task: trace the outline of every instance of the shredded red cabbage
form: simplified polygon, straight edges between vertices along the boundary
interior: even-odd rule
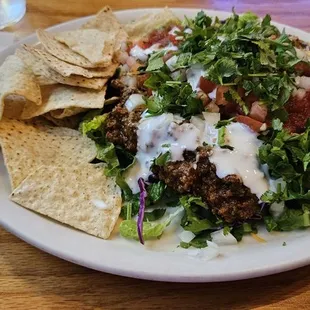
[[[147,193],[145,186],[145,184],[143,178],[139,178],[138,181],[139,188],[140,190],[140,195],[139,200],[140,204],[137,223],[137,228],[139,239],[141,244],[144,244],[143,233],[143,223],[145,208]]]

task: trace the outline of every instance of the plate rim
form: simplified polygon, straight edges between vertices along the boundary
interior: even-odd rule
[[[250,274],[248,270],[227,275],[223,274],[222,275],[210,276],[203,274],[200,276],[181,275],[177,277],[172,275],[167,275],[163,277],[161,274],[157,275],[151,272],[143,272],[132,270],[125,270],[117,268],[117,266],[104,266],[96,264],[90,265],[87,261],[79,260],[79,258],[74,257],[69,254],[54,248],[47,244],[41,242],[35,238],[28,237],[25,233],[23,235],[23,228],[19,229],[5,222],[5,221],[0,215],[0,225],[6,230],[27,243],[54,256],[82,266],[104,272],[127,277],[157,281],[174,282],[190,282],[194,283],[203,282],[213,282],[230,281],[254,278],[283,272],[305,266],[310,264],[310,256],[290,262],[283,263],[277,266],[265,266],[265,267],[252,270]],[[0,57],[5,57],[10,54],[19,46],[26,43],[31,43],[36,40],[35,32],[16,43],[9,46],[0,52]],[[77,18],[47,28],[48,31],[56,31],[75,23],[86,21],[95,15],[93,15]],[[201,8],[193,8],[171,7],[171,11],[182,11],[197,12],[197,10],[202,10],[212,14],[230,14],[231,12],[216,10],[212,10]],[[163,8],[145,8],[141,8],[124,10],[119,10],[113,11],[117,14],[126,13],[138,14],[148,11],[158,11]],[[301,29],[275,22],[277,26],[290,29],[309,37],[310,40],[310,33],[307,32]],[[61,223],[56,225],[63,226]],[[46,221],[50,221],[48,218]],[[26,210],[28,212],[32,211]]]

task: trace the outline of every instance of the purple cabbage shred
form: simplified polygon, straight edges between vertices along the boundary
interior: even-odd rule
[[[139,188],[140,190],[140,194],[139,201],[140,205],[139,210],[137,224],[137,228],[139,239],[141,244],[144,244],[143,233],[143,223],[145,208],[147,193],[145,186],[145,182],[144,182],[143,178],[139,178],[138,181]]]

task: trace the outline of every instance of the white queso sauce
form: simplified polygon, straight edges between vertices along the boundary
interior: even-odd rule
[[[216,173],[219,178],[223,178],[228,175],[233,174],[239,175],[245,185],[259,198],[269,188],[268,183],[264,174],[261,170],[257,157],[258,149],[262,142],[257,139],[257,134],[252,131],[245,125],[238,123],[233,123],[227,126],[225,138],[226,144],[232,146],[233,150],[221,148],[217,145],[217,137],[218,131],[206,115],[192,117],[189,123],[183,123],[184,119],[180,116],[169,113],[165,113],[158,116],[150,117],[144,115],[140,121],[137,131],[138,142],[137,147],[136,162],[126,173],[125,178],[133,193],[139,193],[138,180],[141,176],[146,181],[151,174],[150,169],[155,158],[169,151],[171,155],[171,161],[179,161],[183,160],[183,153],[185,150],[194,151],[205,142],[214,147],[209,160],[216,166]],[[196,164],[193,162],[193,168],[196,169]]]

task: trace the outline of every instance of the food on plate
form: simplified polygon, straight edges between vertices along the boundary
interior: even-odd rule
[[[107,82],[107,78],[91,78],[91,79],[76,75],[74,76],[65,77],[56,71],[52,69],[43,61],[37,58],[29,52],[25,50],[18,49],[15,54],[27,64],[31,69],[37,79],[37,83],[41,86],[49,85],[53,85],[58,83],[66,85],[75,86],[92,89],[99,90],[105,86]]]
[[[148,38],[149,34],[158,29],[164,29],[172,25],[178,25],[182,23],[167,7],[159,13],[153,13],[147,14],[125,25],[125,30],[129,36],[129,40],[133,42]]]
[[[0,139],[1,147],[7,169],[8,169],[11,181],[12,189],[15,189],[29,174],[42,165],[54,165],[60,163],[65,164],[69,166],[78,164],[91,162],[96,156],[96,150],[95,143],[89,139],[81,135],[78,131],[67,128],[57,127],[52,127],[44,124],[44,120],[32,121],[32,123],[27,123],[17,120],[3,119],[0,123]]]
[[[0,123],[0,141],[13,188],[11,199],[23,206],[96,236],[108,239],[119,215],[123,219],[118,229],[122,237],[138,240],[143,244],[147,240],[160,238],[169,226],[177,224],[181,227],[180,244],[182,248],[203,248],[214,244],[237,244],[247,233],[262,241],[257,234],[259,226],[264,225],[269,232],[302,229],[310,226],[310,196],[309,192],[310,152],[309,132],[310,128],[310,77],[309,48],[306,43],[277,29],[272,23],[269,15],[262,19],[250,12],[239,16],[234,12],[225,20],[213,19],[201,11],[193,18],[181,20],[168,9],[147,15],[122,26],[108,6],[79,29],[55,34],[41,30],[36,31],[41,44],[34,46],[26,45],[7,60],[3,67],[12,70],[3,100],[4,115]],[[27,85],[27,93],[15,88],[15,76],[23,77],[21,88]],[[6,72],[0,70],[0,79],[6,83]]]
[[[42,103],[40,88],[36,81],[35,77],[29,68],[25,65],[21,59],[14,55],[10,55],[1,66],[0,69],[0,118],[1,120],[5,106],[5,99],[9,98],[10,96],[15,95],[22,97],[33,103],[35,105],[41,105]]]
[[[62,43],[66,44],[69,48],[88,59],[92,63],[99,66],[107,66],[111,64],[114,51],[114,33],[110,34],[110,33],[103,32],[96,29],[79,29],[81,30],[69,31],[60,33],[55,36],[55,39]],[[96,49],[92,48],[96,43]]]
[[[45,86],[41,87],[41,91],[43,100],[41,105],[39,106],[27,102],[24,107],[23,111],[21,115],[21,119],[28,119],[33,118],[37,116],[45,114],[49,112],[56,118],[63,118],[80,113],[85,110],[92,109],[98,109],[103,108],[105,99],[106,87],[99,91],[96,91],[84,88],[75,88],[70,86],[56,85],[52,85],[50,86]],[[68,112],[64,114],[64,110]],[[78,113],[75,113],[77,109]],[[53,115],[53,113],[58,115]],[[71,111],[71,115],[70,114],[70,109]]]
[[[25,180],[15,189],[11,195],[11,199],[15,202],[29,209],[91,234],[105,239],[108,238],[114,227],[119,216],[121,205],[121,199],[120,190],[113,179],[104,176],[102,164],[86,164],[81,163],[74,165],[68,165],[61,162],[57,165],[43,165],[29,174]]]

